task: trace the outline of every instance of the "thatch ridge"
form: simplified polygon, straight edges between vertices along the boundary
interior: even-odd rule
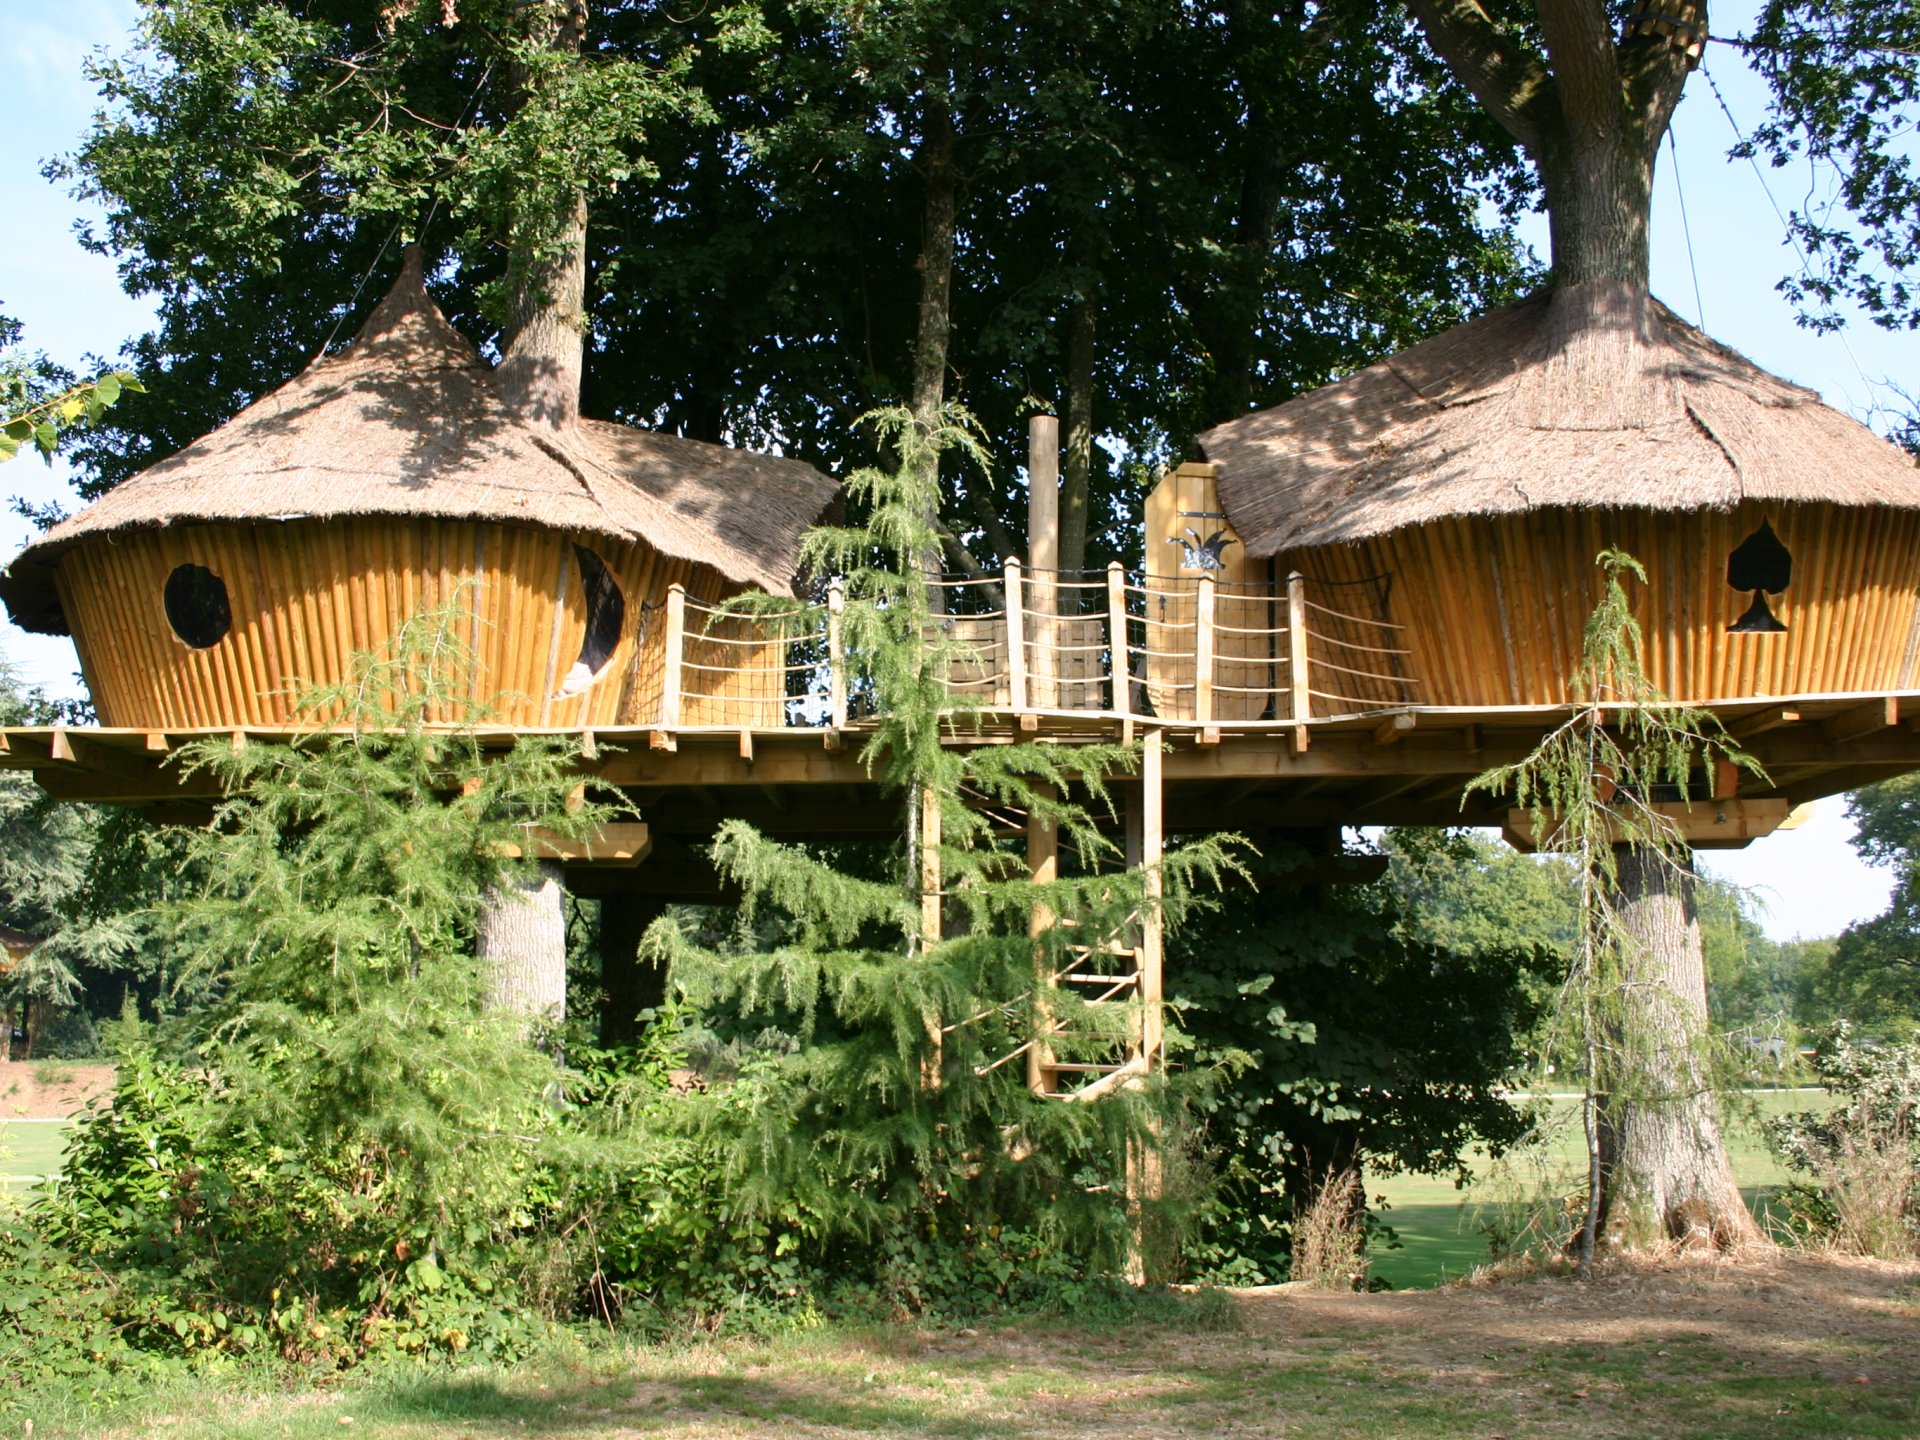
[[[1750,499],[1920,508],[1920,474],[1910,456],[1805,390],[1770,374],[1685,322],[1654,298],[1627,286],[1589,285],[1536,293],[1279,406],[1226,421],[1199,437],[1208,458],[1220,465],[1219,494],[1251,556],[1357,540],[1451,516],[1508,514],[1550,507],[1719,509]]]
[[[501,397],[492,365],[442,316],[425,291],[417,261],[411,254],[398,280],[343,352],[321,358],[214,432],[125,482],[28,545],[0,578],[0,597],[23,629],[66,633],[52,579],[58,554],[84,540],[136,527],[191,523],[393,515],[519,523],[647,543],[668,555],[710,566],[731,580],[781,593],[793,585],[799,537],[832,500],[836,484],[806,463],[590,420],[559,429],[528,423]]]

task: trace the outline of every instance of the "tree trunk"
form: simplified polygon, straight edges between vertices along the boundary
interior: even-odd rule
[[[1729,1248],[1766,1243],[1737,1189],[1726,1153],[1705,1055],[1707,1016],[1703,955],[1691,856],[1671,859],[1637,845],[1618,849],[1614,903],[1622,934],[1618,947],[1618,994],[1602,997],[1612,1049],[1600,1104],[1602,1199],[1598,1239],[1607,1250],[1636,1249],[1675,1241],[1686,1249]]]
[[[562,868],[557,861],[539,861],[533,870],[488,890],[483,900],[476,931],[476,953],[486,970],[488,1009],[521,1016],[528,1030],[557,1027],[565,1019],[567,943]]]
[[[1067,363],[1067,398],[1063,454],[1063,480],[1058,507],[1058,566],[1063,579],[1080,580],[1086,561],[1093,440],[1093,404],[1097,311],[1093,293],[1082,293],[1073,307],[1069,323]],[[1072,588],[1059,591],[1061,613],[1077,612],[1082,591]]]
[[[1539,169],[1546,189],[1554,283],[1561,288],[1596,281],[1621,281],[1645,290],[1650,276],[1649,225],[1655,156],[1637,139],[1618,135],[1574,136],[1555,131],[1543,143]]]
[[[956,231],[957,181],[954,162],[955,136],[951,114],[943,97],[930,94],[925,103],[925,128],[916,157],[924,180],[923,239],[919,258],[920,288],[912,364],[912,386],[909,402],[910,414],[923,434],[931,434],[942,422],[950,341],[952,274]],[[930,455],[924,463],[928,471],[920,477],[932,493],[937,493],[938,455]],[[935,548],[924,561],[929,578],[937,578],[944,568],[940,551]],[[945,593],[935,589],[933,599],[937,609]],[[937,512],[927,518],[937,526]]]
[[[667,976],[665,965],[640,959],[638,949],[646,928],[663,912],[664,902],[652,895],[608,894],[600,901],[600,949],[605,1004],[599,1031],[601,1046],[610,1047],[633,1044],[639,1033],[638,1016],[641,1011],[658,1007],[665,1000]]]
[[[583,195],[574,194],[555,216],[535,213],[518,217],[516,244],[508,269],[507,346],[495,378],[497,385],[523,416],[563,430],[579,421],[584,351],[587,206]],[[577,54],[584,40],[588,16],[588,0],[568,0],[564,7],[544,12],[545,42],[555,52]],[[551,230],[557,230],[548,244],[528,243]],[[523,75],[515,77],[522,93],[527,82]]]

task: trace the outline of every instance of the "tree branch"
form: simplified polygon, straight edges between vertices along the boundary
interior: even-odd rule
[[[1612,29],[1602,0],[1536,0],[1536,9],[1544,37],[1564,122],[1571,137],[1618,134],[1623,118],[1624,96]]]
[[[1534,108],[1551,81],[1541,60],[1503,35],[1479,0],[1407,0],[1408,7],[1434,50],[1487,111],[1534,159],[1539,159],[1542,136]]]
[[[1650,151],[1656,149],[1666,132],[1688,76],[1696,63],[1683,45],[1663,36],[1643,35],[1621,43],[1618,62],[1624,77],[1629,112],[1641,128],[1642,143]],[[1678,13],[1694,22],[1701,36],[1707,35],[1708,0],[1666,0]]]

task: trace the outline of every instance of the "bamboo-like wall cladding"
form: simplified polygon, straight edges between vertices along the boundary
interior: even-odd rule
[[[1579,662],[1582,632],[1604,583],[1595,558],[1606,548],[1627,552],[1646,568],[1647,584],[1627,584],[1644,635],[1648,674],[1667,696],[1690,701],[1827,693],[1880,693],[1911,688],[1920,671],[1920,512],[1814,504],[1749,504],[1727,511],[1547,510],[1511,517],[1458,517],[1357,543],[1283,554],[1278,569],[1378,597],[1383,618],[1401,625],[1393,644],[1404,649],[1417,703],[1454,707],[1565,703]],[[1783,633],[1729,633],[1753,598],[1727,584],[1728,558],[1765,519],[1793,557],[1791,584],[1767,604],[1786,628]]]
[[[664,667],[664,599],[676,581],[695,599],[717,601],[738,587],[706,567],[663,556],[648,546],[531,527],[451,520],[367,517],[244,525],[208,524],[125,531],[82,543],[61,557],[56,580],[101,723],[131,727],[269,726],[337,718],[298,708],[306,691],[348,681],[356,653],[388,658],[403,623],[427,612],[449,612],[453,636],[470,649],[474,661],[465,692],[431,719],[449,722],[479,716],[485,723],[519,727],[573,727],[650,723],[658,717]],[[202,566],[223,581],[232,625],[215,644],[196,650],[176,634],[162,601],[168,579],[182,565]],[[569,671],[584,653],[588,624],[587,578],[575,546],[595,554],[618,584],[624,610],[611,653],[584,688],[567,694]],[[703,689],[731,698],[740,685],[724,673],[706,675]],[[756,716],[770,702],[758,695],[741,697]]]

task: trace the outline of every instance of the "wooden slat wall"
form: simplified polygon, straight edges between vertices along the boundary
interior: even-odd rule
[[[1647,569],[1647,585],[1628,584],[1645,637],[1647,668],[1655,684],[1672,698],[1697,701],[1824,692],[1876,693],[1903,687],[1903,666],[1920,620],[1920,513],[1832,506],[1749,504],[1725,512],[1551,511],[1516,517],[1454,519],[1349,547],[1332,547],[1282,556],[1280,564],[1318,580],[1351,582],[1369,575],[1392,575],[1392,620],[1408,627],[1401,633],[1422,704],[1491,706],[1565,702],[1579,661],[1581,634],[1602,587],[1595,557],[1609,546],[1632,555]],[[1793,583],[1769,605],[1789,630],[1778,635],[1737,635],[1726,632],[1752,599],[1726,585],[1727,558],[1767,518],[1793,557]]]
[[[93,539],[62,556],[56,582],[102,723],[138,728],[290,724],[306,691],[347,682],[355,653],[389,655],[401,623],[425,610],[451,610],[453,636],[472,650],[473,672],[459,704],[432,718],[449,722],[476,705],[490,724],[572,727],[648,722],[658,716],[664,632],[660,611],[669,585],[678,581],[701,598],[717,600],[739,588],[712,571],[662,556],[647,545],[476,521],[366,519],[251,526],[178,526]],[[580,652],[587,614],[573,547],[576,542],[598,553],[618,580],[626,601],[622,640],[600,677],[581,694],[556,699],[556,675],[564,675]],[[227,636],[207,650],[192,650],[173,634],[161,603],[166,577],[184,562],[202,564],[225,582],[234,622]],[[759,661],[760,671],[723,679],[757,697],[742,723],[778,724],[778,701],[762,697],[774,658]],[[733,657],[759,655],[733,646]]]

